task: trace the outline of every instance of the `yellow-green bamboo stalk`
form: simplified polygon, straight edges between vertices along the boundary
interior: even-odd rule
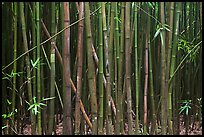
[[[161,37],[162,35],[161,40],[161,67],[162,65],[161,74],[161,103],[162,101],[161,106],[161,123],[162,131],[162,135],[166,135],[167,133],[167,109],[168,107],[167,108],[168,103],[167,105],[168,100],[167,95],[168,95],[165,89],[166,89],[165,77],[166,75],[166,56],[165,52],[166,54],[165,41],[165,30],[164,28],[161,32]],[[164,2],[161,2],[160,5],[160,9],[161,21],[163,27],[165,23],[165,13]]]
[[[37,51],[37,58],[41,59],[39,58],[41,58],[41,53],[40,38],[41,34],[40,36],[40,6],[39,2],[36,2],[36,31],[37,29],[36,33],[36,37]],[[37,98],[39,102],[41,99],[41,77],[42,79],[41,74],[41,67],[39,62],[37,68]],[[42,124],[41,120],[42,122],[41,117],[41,110],[39,110],[40,114],[39,112],[37,116],[38,130],[38,135],[42,135],[42,129],[41,122]]]
[[[174,75],[175,67],[176,59],[177,43],[178,39],[179,23],[179,18],[181,10],[180,11],[181,5],[181,3],[176,3],[176,7],[175,10],[176,14],[174,14],[175,18],[174,17],[174,22],[173,37],[173,46],[171,56],[170,72],[169,88],[169,96],[168,94],[169,100],[169,106],[168,106],[169,108],[170,126],[172,126],[172,92],[173,88],[172,83],[172,79]]]
[[[168,47],[167,62],[167,74],[166,81],[165,79],[167,90],[165,91],[167,91],[169,95],[168,96],[169,100],[168,98],[168,105],[169,115],[168,120],[169,134],[171,135],[173,134],[172,119],[172,112],[171,108],[172,104],[172,94],[171,90],[169,93],[169,83],[168,85],[169,76],[170,72],[169,74],[170,67],[171,55],[172,46],[172,42],[173,26],[173,22],[174,6],[174,2],[171,2],[169,3],[170,11],[169,23],[170,29],[169,35],[168,38],[169,36],[168,41]]]
[[[138,109],[139,105],[139,90],[138,75],[139,70],[138,63],[138,44],[137,39],[138,41],[138,34],[137,36],[138,30],[137,22],[138,24],[137,17],[137,9],[138,11],[137,7],[138,3],[136,2],[135,1],[134,16],[135,20],[134,21],[135,33],[134,37],[135,37],[134,45],[135,49],[135,79],[136,85],[135,83],[136,88],[135,86],[136,91],[134,92],[136,92],[135,105],[135,118],[136,116],[135,121],[135,134],[138,135],[139,123],[139,113]]]
[[[120,41],[119,36],[119,28],[118,21],[119,23],[118,19],[119,18],[118,15],[117,1],[114,6],[115,8],[115,32],[114,37],[115,35],[114,39],[115,37],[114,51],[115,67],[115,91],[116,95],[115,93],[116,107],[116,119],[115,130],[115,134],[118,135],[120,134],[120,117],[121,113],[120,108],[120,97],[122,97],[118,95],[121,95],[117,92],[119,92],[118,87],[118,80],[119,70],[118,72],[120,58],[119,54],[120,50],[119,39]]]
[[[118,103],[120,103],[120,130],[121,134],[124,134],[124,129],[123,112],[124,112],[123,109],[124,109],[123,106],[123,83],[124,67],[124,46],[126,45],[124,45],[125,23],[125,2],[121,2],[121,29],[120,46],[120,60],[118,68],[119,74],[118,79],[119,77],[118,82],[118,96],[120,97]]]
[[[104,112],[103,103],[103,98],[104,100],[103,96],[104,92],[103,94],[104,90],[103,81],[103,38],[102,31],[103,33],[102,26],[102,11],[103,10],[99,9],[99,68],[98,66],[99,70],[99,106],[100,104],[99,109],[99,115],[98,130],[98,134],[101,135],[103,134],[103,110]],[[99,6],[103,5],[101,4],[103,3],[99,2]]]

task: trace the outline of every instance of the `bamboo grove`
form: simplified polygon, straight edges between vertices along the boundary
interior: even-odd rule
[[[2,134],[23,134],[26,125],[30,125],[30,135],[52,135],[57,134],[56,129],[61,124],[63,128],[61,134],[68,135],[90,134],[94,135],[123,134],[135,135],[179,134],[180,117],[183,115],[187,134],[191,123],[202,120],[202,37],[202,2],[48,2],[2,2]],[[185,107],[181,105],[186,103],[189,107]]]

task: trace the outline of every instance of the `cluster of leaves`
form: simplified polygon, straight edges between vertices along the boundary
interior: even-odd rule
[[[1,78],[3,79],[2,80],[8,79],[7,80],[11,81],[11,77],[12,78],[16,76],[20,76],[21,73],[24,73],[22,72],[14,72],[12,69],[11,74],[8,74],[3,72],[1,73],[5,76]]]
[[[188,115],[189,113],[190,108],[191,109],[192,100],[179,100],[179,101],[181,104],[179,110],[180,110],[179,114],[181,114],[182,112],[186,112],[183,114]]]
[[[17,114],[17,109],[13,110],[15,111],[8,112],[8,114],[2,114],[2,117],[5,119],[11,119],[13,115],[14,116],[16,112]],[[13,103],[11,102],[10,102],[7,98],[7,102],[9,106]],[[6,125],[4,126],[2,126],[2,130],[8,126]]]
[[[28,110],[32,109],[31,110],[34,115],[38,115],[36,114],[41,112],[39,112],[39,109],[42,109],[41,105],[42,106],[48,106],[46,104],[42,103],[42,101],[51,100],[49,99],[53,99],[56,97],[44,98],[42,100],[38,101],[36,101],[36,97],[33,97],[33,104],[30,104],[27,100],[26,102],[29,106]]]
[[[156,27],[156,31],[153,39],[152,40],[152,41],[156,39],[155,38],[160,34],[161,42],[162,43],[164,43],[162,33],[161,32],[164,30],[166,30],[170,32],[169,25],[165,24],[164,25],[163,27],[161,24],[158,24]]]
[[[195,61],[196,61],[198,56],[199,50],[200,47],[199,47],[191,53],[189,52],[193,51],[192,50],[195,46],[193,42],[189,42],[185,37],[181,35],[179,38],[178,45],[178,51],[182,51],[186,54],[190,53],[190,56],[189,54],[188,61],[196,63]]]

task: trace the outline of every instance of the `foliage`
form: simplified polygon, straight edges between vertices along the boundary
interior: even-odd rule
[[[163,28],[162,26],[158,24],[156,27],[156,31],[153,39],[152,40],[152,41],[155,40],[155,39],[158,35],[159,33],[162,41],[163,37],[161,31],[164,30],[170,31],[168,27],[170,26],[166,24],[164,24]]]
[[[41,105],[42,106],[48,106],[45,104],[41,102],[43,101],[50,100],[55,98],[56,97],[44,98],[41,100],[37,102],[36,99],[36,97],[33,97],[33,102],[35,103],[31,104],[27,101],[26,102],[29,106],[28,110],[30,110],[31,109],[33,114],[36,115],[38,114],[36,113],[41,113],[38,111],[40,107],[42,109]]]
[[[196,63],[196,59],[197,61],[200,46],[195,50],[193,51],[195,52],[190,53],[192,49],[194,48],[196,44],[192,43],[194,42],[189,42],[186,37],[185,37],[181,35],[180,36],[178,42],[178,51],[183,51],[185,55],[186,54],[191,53],[190,54],[188,58],[188,61],[195,63]]]
[[[8,79],[7,80],[11,81],[11,77],[12,78],[16,76],[20,76],[21,73],[24,73],[22,72],[14,72],[12,69],[11,74],[8,74],[3,72],[1,73],[5,76],[1,78],[3,79],[2,80]]]
[[[8,114],[2,114],[2,117],[5,119],[11,119],[12,121],[12,116],[16,115],[14,114],[17,113],[17,109],[15,109],[15,110],[10,112],[9,110]],[[9,106],[13,103],[11,102],[10,102],[7,98],[7,102]],[[4,126],[2,126],[2,130],[8,126],[6,125]]]
[[[189,109],[191,109],[191,106],[192,100],[180,100],[181,104],[180,108],[178,109],[180,110],[179,114],[183,113],[181,112],[186,112],[185,115],[188,115],[189,113]]]

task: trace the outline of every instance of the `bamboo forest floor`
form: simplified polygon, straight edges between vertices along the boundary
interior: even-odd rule
[[[202,135],[202,121],[198,121],[194,122],[194,126],[193,123],[192,123],[189,125],[189,129],[187,134],[190,135]],[[184,123],[184,119],[182,115],[180,117],[180,135],[186,135],[186,129]],[[56,125],[56,135],[61,135],[63,134],[63,130],[62,121],[63,120],[59,119],[60,123]],[[21,134],[26,135],[31,135],[31,126],[30,124],[26,124],[23,129],[23,133]],[[83,132],[84,135],[90,135],[91,133],[91,129],[87,127],[85,127],[86,132]],[[128,125],[129,124],[125,123],[125,129],[124,134],[127,135],[128,133]],[[106,134],[106,130],[104,128],[104,134]],[[158,132],[162,132],[161,131],[160,129],[160,131],[158,130]],[[135,126],[134,123],[133,126]],[[192,128],[193,125],[194,127]],[[114,130],[113,133],[114,135]],[[157,133],[159,134],[161,133]]]

